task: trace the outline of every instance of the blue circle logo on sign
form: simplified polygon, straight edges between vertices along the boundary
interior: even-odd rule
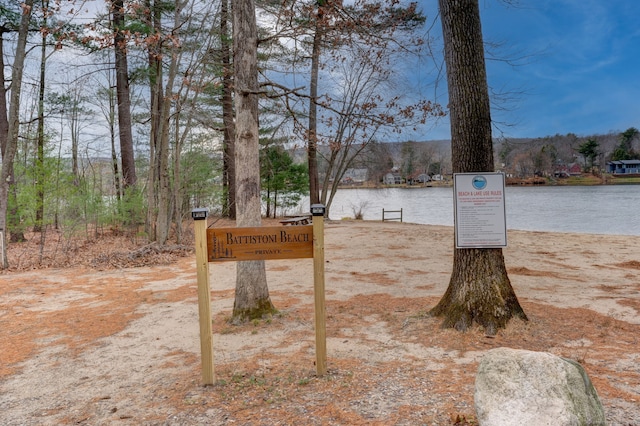
[[[475,189],[480,190],[484,189],[486,186],[487,182],[485,177],[481,176],[475,176],[472,180],[472,185]]]

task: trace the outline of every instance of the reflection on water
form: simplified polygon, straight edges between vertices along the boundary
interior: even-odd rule
[[[506,187],[507,225],[509,229],[600,234],[640,235],[640,186],[636,185],[609,186],[564,186]],[[383,210],[403,210],[403,221],[408,222],[426,224],[453,226],[453,188],[389,188],[387,189],[344,189],[337,192],[330,210],[330,219],[353,218],[356,211],[362,211],[365,220],[381,220]]]

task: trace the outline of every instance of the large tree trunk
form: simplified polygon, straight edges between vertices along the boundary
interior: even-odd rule
[[[490,108],[478,0],[439,0],[445,50],[445,58],[449,95],[453,173],[494,171]],[[526,320],[526,316],[519,303],[507,275],[502,249],[455,249],[453,271],[447,291],[436,307],[430,312],[434,315],[444,317],[443,327],[451,327],[464,331],[475,322],[484,328],[486,333],[492,335],[505,326],[510,319],[515,316]]]
[[[174,85],[178,70],[178,65],[181,59],[180,53],[178,49],[172,48],[169,53],[171,59],[169,62],[168,73],[162,105],[161,116],[161,136],[160,151],[158,152],[159,160],[159,188],[158,201],[159,201],[158,212],[157,241],[161,244],[165,244],[168,239],[171,221],[171,212],[174,210],[171,208],[172,194],[171,181],[169,173],[169,160],[170,148],[169,137],[171,117],[171,100],[174,94]],[[177,1],[174,13],[174,28],[179,28],[183,4]],[[161,17],[159,12],[157,17],[159,25]],[[176,158],[180,157],[176,152]],[[178,143],[176,139],[176,150]],[[162,81],[158,82],[161,86]]]
[[[17,200],[17,189],[15,179],[14,167],[12,165],[9,175],[9,185],[8,206],[9,210],[7,216],[7,226],[10,236],[10,242],[21,242],[25,241],[24,230],[21,223]],[[3,158],[8,138],[9,124],[7,115],[6,100],[6,90],[3,83],[0,92],[0,104],[1,102],[0,113],[0,144]],[[3,78],[2,81],[5,81],[4,76],[4,68],[3,47],[2,49],[3,40],[0,38],[0,55],[3,57],[0,60],[0,65],[3,71],[2,74]]]
[[[21,88],[28,32],[31,19],[31,14],[33,7],[33,0],[25,0],[22,6],[22,14],[18,32],[15,55],[12,72],[11,92],[9,105],[7,137],[4,143],[4,148],[2,152],[2,164],[0,172],[0,238],[4,239],[0,242],[1,256],[0,263],[3,269],[8,268],[8,262],[6,250],[7,211],[9,198],[9,191],[10,179],[12,175],[14,159],[17,149],[19,130],[19,112]]]
[[[235,169],[235,131],[233,113],[233,100],[232,93],[233,89],[231,55],[231,45],[228,27],[229,15],[228,5],[230,0],[222,0],[220,18],[220,27],[221,59],[223,70],[223,83],[222,104],[224,133],[223,176],[223,180],[225,189],[223,213],[227,215],[230,219],[236,219],[236,210],[235,193],[236,189],[235,180],[236,176]]]
[[[128,65],[126,49],[126,45],[127,41],[123,31],[125,24],[124,4],[123,0],[114,0],[112,3],[112,23],[114,35],[115,66],[116,74],[116,87],[118,106],[118,117],[120,148],[122,165],[123,187],[125,190],[130,187],[135,186],[137,182],[131,125],[131,118],[130,95],[128,75]]]
[[[234,30],[234,60],[236,127],[235,147],[237,227],[261,226],[261,220],[258,107],[257,34],[254,0],[238,0],[233,4]],[[269,296],[264,261],[242,261],[237,263],[237,276],[234,308],[232,317],[235,322],[258,318],[275,311]]]

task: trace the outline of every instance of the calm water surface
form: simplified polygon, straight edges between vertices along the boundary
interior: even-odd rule
[[[600,234],[640,235],[640,185],[611,185],[607,186],[556,186],[534,187],[506,187],[506,197],[507,225],[509,229]],[[330,218],[338,220],[344,217],[354,217],[354,211],[362,210],[365,220],[381,220],[383,210],[403,210],[403,221],[415,223],[453,226],[453,188],[390,188],[388,189],[344,189],[337,192],[330,210]]]

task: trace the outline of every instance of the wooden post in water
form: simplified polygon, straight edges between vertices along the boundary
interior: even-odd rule
[[[321,376],[325,375],[327,370],[326,331],[325,289],[324,268],[324,222],[325,206],[320,204],[311,205],[311,212],[313,216],[313,240],[314,284],[315,319],[316,337],[316,365],[317,375]]]
[[[192,209],[192,216],[194,222],[197,275],[199,317],[202,371],[202,381],[205,386],[214,384],[213,336],[212,331],[211,298],[210,294],[209,273],[207,242],[207,223],[208,209]]]

